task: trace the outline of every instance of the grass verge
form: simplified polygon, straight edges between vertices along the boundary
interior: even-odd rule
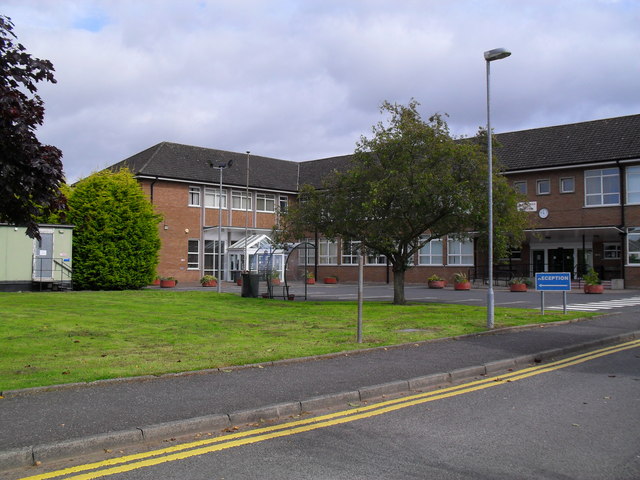
[[[364,344],[355,343],[357,308],[355,302],[292,302],[245,298],[230,294],[217,294],[209,292],[173,292],[144,290],[115,292],[21,293],[1,293],[2,319],[0,323],[0,391],[21,388],[121,377],[195,370],[253,363],[425,340],[486,331],[486,309],[482,307],[436,304],[413,304],[402,306],[376,302],[365,303],[363,313]],[[496,328],[571,319],[590,315],[582,312],[540,314],[538,310],[495,308],[495,324]]]

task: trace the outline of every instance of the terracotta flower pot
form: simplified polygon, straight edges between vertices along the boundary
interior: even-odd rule
[[[513,292],[527,292],[527,285],[523,283],[524,284],[511,284],[510,287],[510,291]]]
[[[293,294],[289,294],[288,296],[288,300],[290,301],[294,301],[295,297],[295,295]]]
[[[176,286],[176,281],[174,280],[160,280],[160,287],[163,288],[172,288]]]
[[[217,281],[213,280],[215,281],[211,281],[202,283],[202,286],[205,287],[217,287]]]
[[[236,285],[238,286],[242,286],[242,277],[239,277],[236,281]]]
[[[152,283],[150,284],[154,286],[159,286],[160,284],[160,280],[161,279],[158,278],[154,279]]]
[[[306,284],[311,285],[315,284],[316,283],[314,278],[307,278],[306,280]]]
[[[455,283],[454,285],[454,289],[457,290],[470,290],[471,286],[471,283],[469,282],[461,282],[459,283]]]
[[[589,294],[602,294],[604,290],[604,286],[600,284],[595,284],[597,285],[585,285],[584,288],[584,293]]]
[[[337,279],[333,277],[328,277],[324,278],[324,283],[327,284],[335,284],[337,283]]]
[[[428,288],[435,289],[441,289],[445,287],[445,283],[447,283],[443,280],[438,280],[436,281],[428,281]]]

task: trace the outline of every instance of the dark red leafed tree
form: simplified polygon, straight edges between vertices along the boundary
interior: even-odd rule
[[[0,221],[26,227],[29,237],[39,237],[37,218],[62,209],[66,200],[59,190],[64,180],[61,158],[63,154],[57,147],[40,144],[35,133],[38,125],[42,125],[44,116],[44,104],[37,92],[36,83],[43,81],[55,83],[53,64],[49,61],[33,58],[17,40],[11,19],[0,14]]]

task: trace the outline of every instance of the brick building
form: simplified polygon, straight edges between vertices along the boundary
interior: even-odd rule
[[[640,115],[498,134],[495,154],[512,184],[528,198],[520,207],[529,212],[530,223],[525,244],[508,259],[501,259],[496,266],[496,278],[505,279],[515,275],[529,276],[538,271],[571,271],[576,279],[593,266],[604,278],[629,287],[640,287]],[[122,161],[110,168],[129,167],[164,220],[159,229],[162,243],[158,273],[187,281],[196,281],[205,273],[217,274],[219,206],[222,212],[221,237],[223,280],[231,280],[246,267],[244,252],[256,261],[244,243],[260,243],[278,220],[278,212],[295,199],[301,184],[320,185],[323,175],[333,170],[347,168],[351,156],[297,162],[163,142]],[[450,280],[454,272],[467,271],[473,277],[482,278],[486,270],[486,254],[477,250],[472,238],[466,241],[445,239],[429,243],[414,258],[415,267],[406,273],[406,282],[424,283],[434,272]],[[308,258],[318,277],[336,273],[342,281],[356,281],[357,273],[353,244],[314,237],[317,252]],[[391,281],[391,271],[384,257],[371,254],[366,261],[365,280],[372,282]],[[210,167],[230,162],[232,166],[222,169]],[[222,197],[219,189],[222,172]]]

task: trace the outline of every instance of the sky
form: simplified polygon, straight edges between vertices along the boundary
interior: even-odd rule
[[[33,56],[53,61],[57,84],[40,83],[38,91],[45,103],[45,124],[37,132],[40,142],[61,148],[67,181],[72,182],[164,141],[297,161],[311,160],[352,153],[361,135],[371,137],[371,126],[384,119],[379,110],[383,101],[404,104],[415,98],[424,119],[435,113],[446,114],[452,136],[471,136],[486,123],[486,65],[482,52],[500,47],[513,52],[510,57],[491,63],[491,125],[496,133],[586,121],[640,113],[640,0],[118,0],[0,0],[0,14],[12,18],[18,39]]]

